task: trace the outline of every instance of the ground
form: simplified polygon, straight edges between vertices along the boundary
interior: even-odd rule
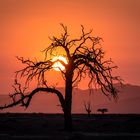
[[[136,140],[140,139],[140,115],[132,114],[124,114],[126,115],[118,114],[106,114],[102,115],[100,114],[92,114],[90,118],[85,114],[73,114],[73,132],[65,132],[63,128],[64,124],[63,115],[61,114],[40,114],[42,113],[25,114],[1,113],[0,116],[0,139],[4,140],[11,139],[9,140],[18,139],[31,139],[36,140],[40,139],[55,140],[74,140],[85,140],[89,139],[100,140],[104,139],[104,138],[117,140],[120,138],[127,139]]]

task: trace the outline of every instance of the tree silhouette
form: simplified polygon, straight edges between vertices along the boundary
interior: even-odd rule
[[[81,26],[81,34],[78,38],[70,39],[68,32],[67,27],[61,24],[63,30],[62,34],[58,37],[54,36],[50,39],[52,43],[44,50],[45,59],[43,61],[39,61],[35,60],[35,61],[29,59],[25,59],[22,57],[16,57],[24,65],[23,69],[16,71],[15,82],[13,87],[15,92],[11,94],[10,97],[12,100],[12,102],[0,107],[0,109],[3,109],[19,105],[23,106],[27,108],[29,105],[34,95],[39,92],[43,92],[52,93],[56,94],[60,102],[62,109],[64,113],[64,119],[65,129],[69,131],[72,130],[72,118],[71,114],[72,96],[73,87],[79,84],[82,78],[89,77],[89,82],[88,84],[89,88],[92,88],[92,85],[97,85],[95,86],[101,88],[102,93],[108,97],[112,97],[117,99],[117,95],[118,91],[114,86],[114,82],[121,82],[119,76],[112,76],[112,70],[118,67],[113,65],[112,59],[106,60],[104,58],[104,52],[100,44],[103,38],[92,36],[92,30],[85,32],[84,26]],[[47,80],[47,72],[53,69],[53,63],[59,62],[65,67],[64,71],[59,68],[65,83],[65,94],[63,95],[56,87],[52,87],[48,85]],[[52,56],[57,55],[57,51],[60,47],[64,52],[63,56],[67,59],[67,64],[62,61],[63,60],[58,60],[52,61]],[[32,81],[37,81],[37,85],[32,91],[28,91],[30,87]],[[26,79],[24,84],[23,80],[21,85],[21,78]]]
[[[98,109],[97,111],[102,113],[103,114],[106,112],[108,112],[108,109],[106,108],[100,108],[102,109]]]
[[[88,102],[84,102],[84,106],[86,111],[88,115],[88,117],[90,117],[91,111],[91,102],[89,100]]]

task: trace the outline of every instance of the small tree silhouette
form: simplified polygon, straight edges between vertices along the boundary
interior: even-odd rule
[[[84,100],[84,106],[86,111],[88,115],[88,117],[90,117],[92,109],[91,108],[91,102],[90,101],[86,102]]]
[[[104,60],[104,52],[100,45],[101,38],[92,36],[92,29],[87,33],[82,25],[81,28],[81,33],[80,37],[74,39],[70,39],[68,32],[67,27],[62,24],[63,33],[58,37],[54,36],[50,39],[52,43],[44,50],[45,58],[43,61],[39,61],[35,60],[35,61],[29,59],[25,59],[22,57],[16,57],[26,67],[16,72],[15,80],[15,84],[13,85],[14,91],[10,96],[13,102],[0,107],[0,109],[3,109],[19,105],[23,106],[27,108],[29,105],[34,95],[39,92],[44,92],[56,94],[60,102],[64,115],[65,129],[71,132],[72,128],[71,106],[72,104],[72,91],[74,86],[78,85],[82,78],[86,76],[90,77],[89,85],[90,89],[94,84],[101,88],[102,93],[109,97],[111,96],[117,99],[117,94],[118,90],[114,86],[114,82],[121,82],[120,77],[112,75],[112,70],[118,67],[110,65],[114,63],[110,60]],[[47,72],[54,69],[52,65],[57,62],[61,63],[65,69],[63,70],[60,69],[60,73],[65,81],[65,94],[63,95],[59,90],[54,87],[49,86],[47,82]],[[57,52],[60,48],[64,50],[63,56],[67,59],[67,64],[62,61],[58,59],[59,60],[52,61],[53,56],[59,55]],[[31,88],[32,81],[37,81],[36,87],[29,92],[29,86]],[[19,82],[22,78],[26,80],[24,83]]]
[[[101,108],[103,109],[98,109],[97,112],[101,112],[103,114],[106,112],[108,112],[108,109],[106,108]]]

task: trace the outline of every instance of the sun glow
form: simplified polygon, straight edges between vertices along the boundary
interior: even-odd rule
[[[61,71],[65,70],[65,67],[60,63],[62,62],[55,62],[52,66],[54,70],[58,71],[63,70]],[[61,56],[57,56],[53,58],[52,61],[53,62],[59,60],[63,61],[65,64],[69,64],[68,63],[65,57]]]

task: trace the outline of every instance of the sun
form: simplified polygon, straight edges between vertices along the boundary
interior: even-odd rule
[[[65,68],[60,62],[55,62],[52,66],[54,70],[58,71],[63,70],[61,71],[65,70]],[[64,62],[65,64],[69,64],[68,63],[65,57],[61,56],[56,56],[52,59],[52,63],[53,62],[57,60],[60,60]]]

